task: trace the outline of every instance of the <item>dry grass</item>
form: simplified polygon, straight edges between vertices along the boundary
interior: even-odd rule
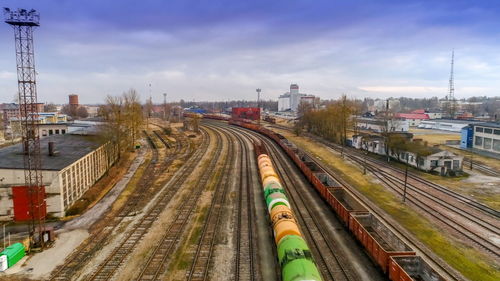
[[[397,197],[380,184],[370,175],[363,175],[362,171],[360,167],[344,160],[340,155],[323,145],[313,141],[305,137],[298,137],[289,132],[281,130],[275,130],[285,136],[299,147],[307,151],[325,163],[335,172],[394,218],[398,222],[449,264],[469,279],[487,281],[500,280],[500,272],[498,268],[499,265],[494,263],[491,258],[480,252],[465,245],[456,239],[448,235],[436,225],[406,205],[402,203],[400,198]]]

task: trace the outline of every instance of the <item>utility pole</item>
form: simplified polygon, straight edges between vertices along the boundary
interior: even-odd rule
[[[40,14],[32,8],[31,10],[19,9],[16,11],[12,11],[8,8],[4,8],[5,22],[13,27],[15,35],[15,42],[20,113],[25,183],[28,192],[29,210],[30,219],[28,232],[30,244],[30,250],[35,247],[39,247],[43,249],[45,245],[43,238],[46,211],[45,192],[43,184],[41,169],[40,142],[38,126],[36,77],[34,58],[33,27],[39,27]]]
[[[164,114],[163,118],[164,120],[168,119],[166,118],[167,114],[166,111],[167,113],[167,105],[166,103],[167,93],[163,93],[164,99]]]
[[[405,175],[404,185],[403,194],[403,202],[405,202],[406,198],[407,185],[408,169],[408,160],[409,156],[407,152],[406,154],[406,158]]]
[[[260,104],[260,97],[261,89],[259,88],[256,89],[257,95],[257,106],[259,109],[259,118],[258,123],[260,126],[260,118],[261,120],[260,115],[261,111],[260,107],[261,109]]]

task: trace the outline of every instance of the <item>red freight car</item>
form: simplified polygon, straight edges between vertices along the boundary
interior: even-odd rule
[[[361,243],[365,248],[373,260],[380,266],[384,273],[387,273],[389,268],[389,260],[391,256],[415,255],[414,251],[400,239],[385,225],[370,213],[366,214],[352,214],[349,218],[349,229]]]
[[[330,204],[333,208],[343,223],[348,226],[349,222],[349,218],[351,214],[360,214],[362,213],[367,214],[369,211],[354,197],[343,188],[330,188],[329,191],[335,199]]]
[[[438,273],[419,256],[393,256],[390,258],[389,269],[389,277],[391,281],[411,281],[415,280],[430,281],[443,281],[447,280]]]
[[[254,107],[233,107],[232,109],[232,113],[231,118],[241,118],[251,120],[260,120],[260,108]]]
[[[12,186],[13,201],[14,209],[14,221],[24,221],[32,219],[33,215],[37,220],[46,217],[46,211],[45,190],[44,186],[37,187],[33,187],[33,190],[30,191],[27,186]]]

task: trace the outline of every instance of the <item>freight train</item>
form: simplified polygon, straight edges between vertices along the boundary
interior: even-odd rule
[[[283,136],[253,122],[240,119],[230,119],[229,123],[260,133],[272,139],[283,149],[299,168],[308,180],[321,196],[331,207],[344,225],[364,248],[369,256],[392,281],[409,281],[413,280],[434,281],[442,281],[447,280],[442,276],[419,256],[390,229],[381,221],[367,210],[364,205],[325,171],[306,153],[290,142]],[[272,180],[274,176],[270,170],[266,170]],[[269,179],[264,183],[269,185]],[[286,204],[280,204],[288,207]]]
[[[314,261],[310,250],[301,233],[297,222],[294,217],[288,198],[286,196],[284,188],[278,176],[273,167],[271,160],[267,154],[261,153],[262,146],[258,145],[259,149],[255,149],[258,155],[257,160],[261,178],[261,182],[264,190],[264,197],[268,210],[272,224],[278,255],[278,260],[281,267],[283,281],[300,281],[304,280],[313,281],[318,281],[322,280],[319,272]]]

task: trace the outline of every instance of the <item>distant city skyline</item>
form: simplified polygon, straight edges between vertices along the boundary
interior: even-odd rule
[[[343,93],[355,98],[418,97],[445,97],[448,91],[451,51],[455,49],[455,98],[465,98],[471,96],[500,96],[500,21],[500,8],[497,1],[467,1],[463,0],[423,1],[367,0],[343,1],[320,0],[234,1],[151,0],[142,2],[127,0],[118,2],[90,0],[84,3],[66,0],[26,1],[3,0],[1,7],[35,9],[41,13],[41,26],[34,32],[39,102],[66,103],[69,94],[78,93],[81,104],[102,103],[106,94],[117,95],[131,88],[136,88],[144,100],[149,97],[150,86],[154,103],[161,103],[166,92],[168,101],[204,101],[245,99],[256,100],[256,88],[262,88],[261,99],[276,99],[288,90],[291,83],[298,83],[302,92],[326,99],[339,97]],[[13,30],[2,21],[0,28],[0,86],[1,102],[12,102],[17,90]]]

